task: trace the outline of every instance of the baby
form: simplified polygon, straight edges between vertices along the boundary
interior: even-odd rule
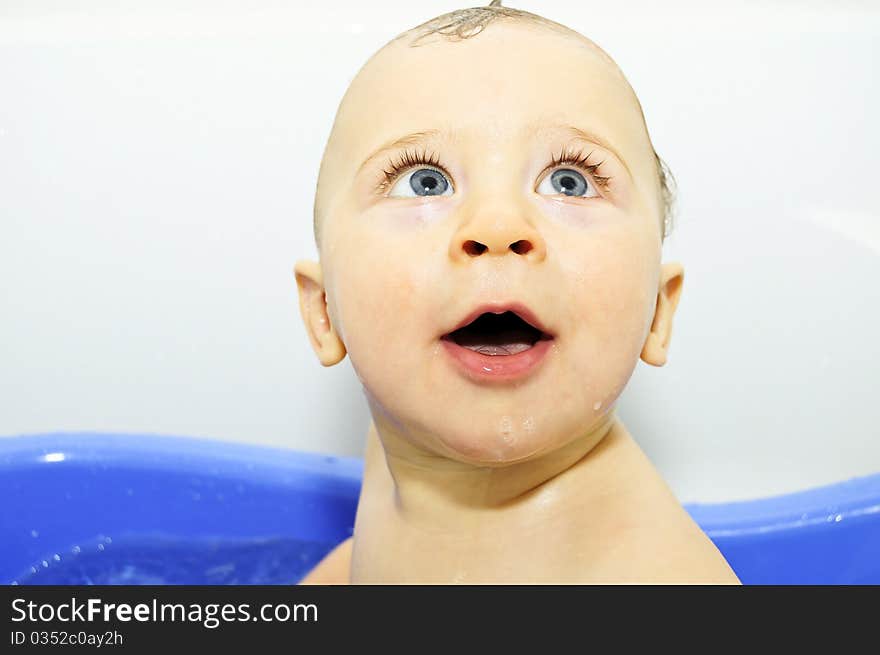
[[[315,204],[315,236],[321,262],[298,261],[295,270],[301,313],[313,348],[324,367],[349,357],[365,392],[371,414],[362,489],[352,538],[337,546],[301,583],[739,583],[723,556],[685,511],[616,414],[616,403],[639,359],[655,367],[665,365],[684,275],[680,263],[660,263],[671,197],[662,163],[653,150],[638,99],[615,63],[593,42],[556,22],[493,4],[451,12],[401,34],[372,56],[352,82],[339,107],[320,169]]]

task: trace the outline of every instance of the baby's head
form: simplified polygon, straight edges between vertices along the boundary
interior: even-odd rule
[[[610,56],[580,34],[534,14],[493,6],[451,12],[403,33],[378,51],[360,70],[340,104],[320,169],[315,206],[315,232],[321,262],[299,261],[295,269],[303,318],[312,344],[322,364],[332,366],[348,354],[365,391],[378,432],[416,452],[482,465],[503,465],[549,453],[607,422],[639,358],[657,367],[664,364],[684,274],[679,263],[660,264],[662,243],[670,225],[671,181],[651,143],[639,101]]]

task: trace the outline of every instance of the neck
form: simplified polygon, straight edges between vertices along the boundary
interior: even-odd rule
[[[448,532],[471,528],[478,523],[485,527],[488,519],[498,519],[522,507],[536,503],[540,508],[537,515],[558,510],[559,500],[566,495],[555,493],[566,474],[589,465],[590,455],[619,423],[613,408],[596,424],[570,440],[566,445],[552,452],[503,465],[480,465],[465,463],[427,451],[410,443],[385,422],[374,420],[370,428],[370,441],[381,441],[382,447],[368,451],[367,466],[387,467],[391,483],[382,486],[390,495],[388,509],[397,525],[408,525],[432,532]],[[593,485],[597,494],[603,493],[603,484]]]

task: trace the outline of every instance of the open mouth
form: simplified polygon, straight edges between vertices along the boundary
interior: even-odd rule
[[[533,348],[537,342],[553,339],[553,337],[534,326],[514,312],[509,310],[501,313],[484,312],[470,323],[443,336],[442,339],[451,341],[464,348],[483,355],[494,356],[511,356]]]

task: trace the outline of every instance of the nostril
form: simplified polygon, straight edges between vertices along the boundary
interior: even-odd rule
[[[467,240],[463,245],[464,250],[468,255],[473,256],[477,256],[481,254],[487,250],[487,246],[473,240]]]
[[[474,240],[466,240],[463,244],[463,248],[468,255],[473,256],[478,256],[485,252],[488,248],[487,246]],[[529,240],[518,240],[510,245],[510,249],[517,254],[524,255],[531,251],[534,247]]]
[[[522,255],[526,254],[533,249],[532,244],[527,240],[519,240],[511,244],[510,248],[516,253]]]

